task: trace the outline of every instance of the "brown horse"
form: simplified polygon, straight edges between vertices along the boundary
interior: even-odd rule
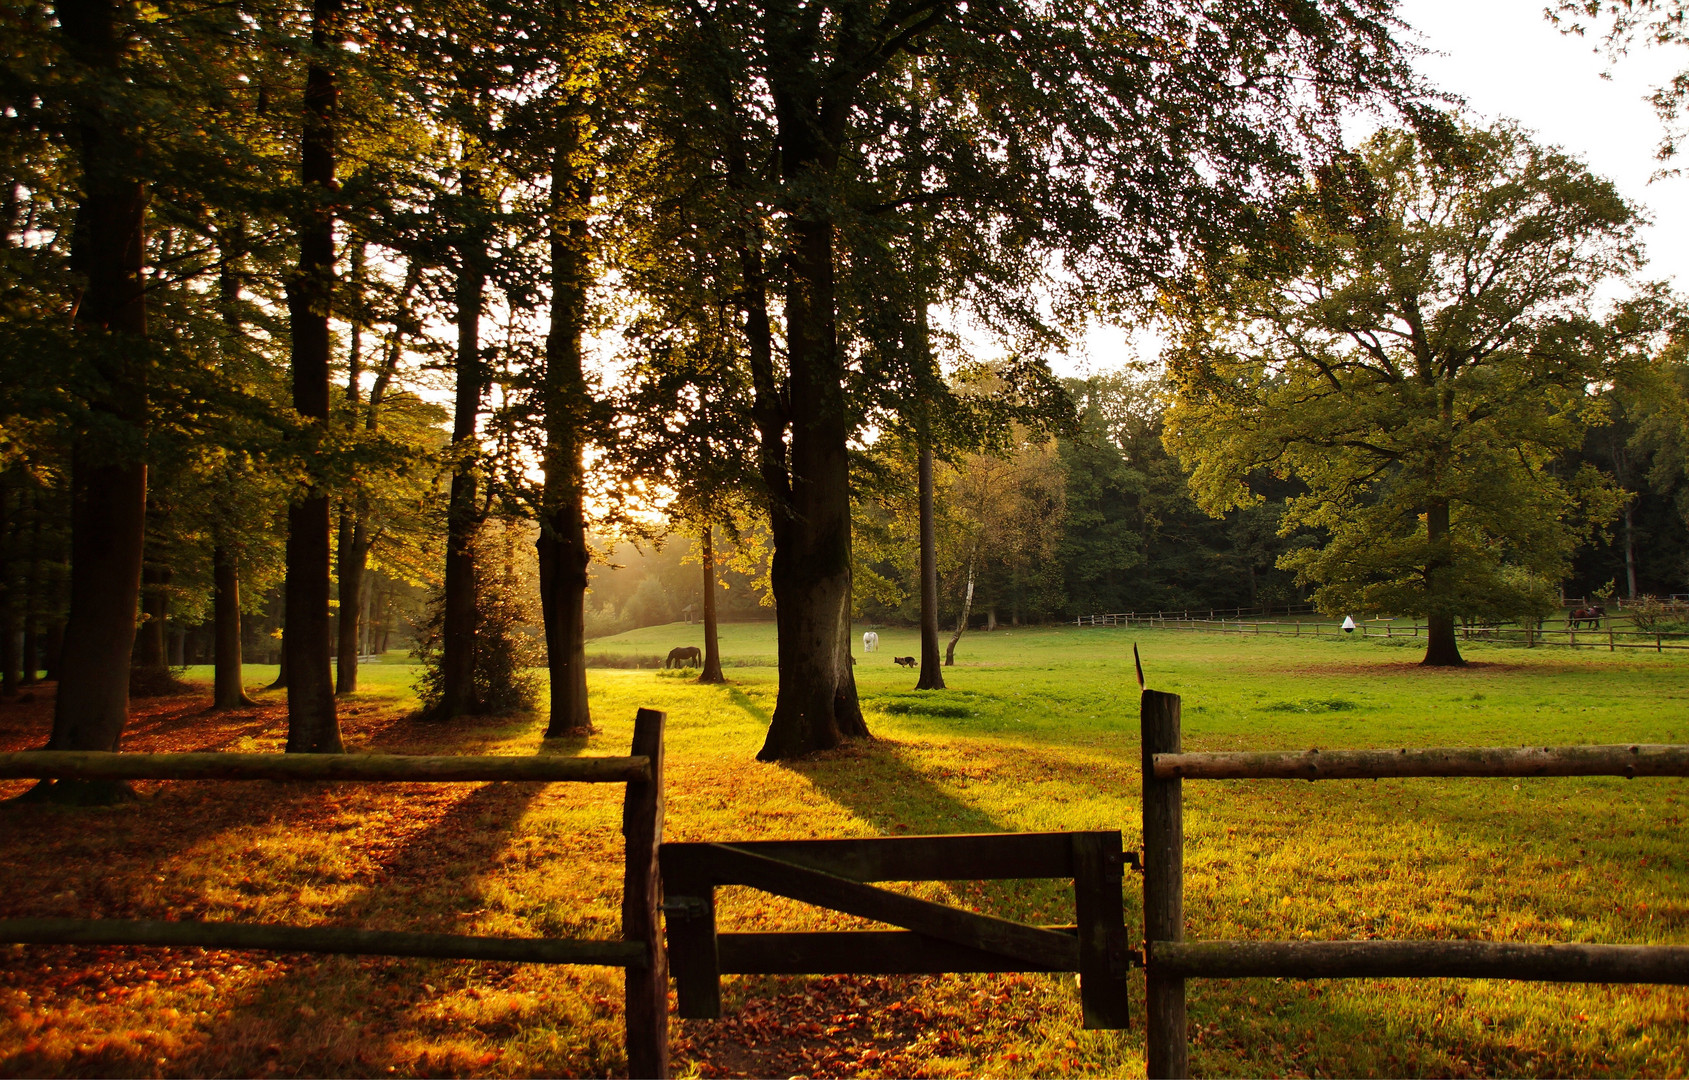
[[[1581,624],[1586,622],[1594,629],[1599,629],[1601,620],[1606,616],[1605,607],[1596,605],[1574,608],[1568,615],[1568,629],[1575,630],[1579,628]]]
[[[697,647],[676,647],[670,651],[665,662],[665,668],[678,668],[684,666],[700,667],[702,651]]]

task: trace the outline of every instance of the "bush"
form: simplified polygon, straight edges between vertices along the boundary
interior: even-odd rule
[[[1677,634],[1689,632],[1689,604],[1643,595],[1625,609],[1630,613],[1637,629],[1647,633],[1666,634]]]
[[[475,656],[473,660],[471,713],[497,715],[535,709],[539,700],[539,681],[532,669],[543,662],[543,643],[537,631],[539,614],[533,589],[522,579],[515,562],[517,522],[505,521],[484,526],[475,539],[474,554],[477,585]],[[441,633],[444,615],[444,593],[438,590],[430,600],[415,655],[423,664],[416,688],[425,712],[434,709],[441,701]]]

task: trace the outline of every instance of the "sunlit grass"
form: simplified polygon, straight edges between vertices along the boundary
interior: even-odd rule
[[[892,657],[917,652],[914,633],[882,629],[879,653],[858,656],[856,675],[875,742],[784,767],[754,762],[777,690],[772,623],[724,626],[729,686],[697,686],[692,673],[591,669],[596,736],[551,752],[625,753],[638,706],[668,711],[668,837],[681,840],[1112,828],[1138,843],[1139,757],[1131,643],[1140,644],[1150,686],[1182,694],[1187,749],[1689,741],[1689,663],[1674,656],[1474,646],[1467,671],[1419,671],[1417,649],[1355,639],[1292,640],[1101,628],[1019,628],[964,636],[944,693],[919,693]],[[147,803],[101,812],[0,808],[0,851],[20,887],[3,913],[231,919],[514,934],[614,937],[619,927],[619,788],[578,786],[156,784]],[[1508,940],[1689,943],[1689,888],[1681,780],[1529,780],[1186,783],[1188,935],[1193,938],[1464,937]],[[12,949],[0,962],[0,1073],[600,1074],[621,1069],[620,974],[587,969],[133,950]],[[1689,1068],[1689,990],[1465,981],[1241,981],[1191,984],[1194,1069],[1211,1074],[1683,1075]],[[1143,1071],[1142,1031],[1082,1033],[1070,978],[960,977],[905,980],[906,996],[927,1018],[894,1067],[856,1059],[852,1075],[1115,1075]],[[541,750],[542,718],[524,716],[437,729],[391,719],[414,706],[407,663],[366,666],[359,696],[341,706],[355,748],[527,754]],[[919,885],[922,894],[1035,922],[1071,922],[1071,891],[1059,882]],[[857,921],[735,888],[720,898],[723,929],[848,927]],[[179,729],[208,747],[276,749],[283,734],[279,692],[264,693],[260,724],[234,729],[187,706]],[[701,627],[670,625],[593,642],[600,652],[657,655],[701,640]],[[728,979],[728,1010],[762,1009],[802,979]],[[676,1035],[698,1046],[717,1026],[688,1021]],[[1138,880],[1128,880],[1128,922],[1140,934]],[[169,728],[137,723],[136,750]]]

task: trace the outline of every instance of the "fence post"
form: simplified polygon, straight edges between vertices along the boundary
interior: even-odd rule
[[[668,974],[659,912],[661,900],[661,881],[658,860],[664,822],[663,767],[665,712],[641,708],[636,715],[631,754],[648,756],[651,763],[651,780],[627,784],[622,825],[626,849],[623,906],[623,939],[645,943],[647,963],[643,967],[627,969],[625,983],[626,1051],[630,1079],[669,1077],[668,1016]]]
[[[1153,941],[1183,941],[1183,869],[1182,782],[1178,779],[1159,780],[1153,774],[1153,754],[1181,752],[1180,696],[1146,689],[1141,696],[1141,733],[1143,764],[1142,827],[1144,850],[1144,930],[1146,945],[1146,1005],[1147,1073],[1151,1080],[1181,1080],[1188,1075],[1185,979],[1161,974],[1153,956]]]

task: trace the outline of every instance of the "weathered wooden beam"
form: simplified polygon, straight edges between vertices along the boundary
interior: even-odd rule
[[[1635,777],[1689,776],[1689,745],[1669,744],[1588,745],[1584,746],[1326,750],[1278,752],[1155,753],[1154,774],[1157,779],[1358,779],[1399,777],[1465,777],[1612,776]]]
[[[1080,952],[1082,1022],[1085,1029],[1123,1029],[1129,1027],[1129,949],[1123,911],[1123,853],[1120,833],[1075,833],[1071,838],[1076,870],[1074,877],[1076,915]]]
[[[336,928],[215,922],[46,918],[0,920],[0,942],[19,944],[196,947],[219,949],[421,957],[531,963],[576,964],[636,968],[647,962],[644,943],[616,941],[488,937]]]
[[[735,848],[860,882],[1069,878],[1075,873],[1071,832],[1005,834],[964,834],[862,838],[734,842]],[[697,867],[706,868],[712,863],[711,845],[700,843],[671,843],[664,846],[665,867],[684,872]],[[1118,835],[1114,832],[1100,831],[1099,836]]]
[[[1273,977],[1300,978],[1486,978],[1543,981],[1633,983],[1689,985],[1689,946],[1590,945],[1586,944],[1545,945],[1470,941],[1382,941],[1378,940],[1266,942],[1242,941],[1171,942],[1151,940],[1148,949],[1148,969],[1186,977],[1209,978]]]
[[[780,861],[733,846],[715,844],[715,860],[711,870],[716,884],[741,884],[806,903],[913,930],[944,940],[1001,955],[1042,967],[1057,968],[1068,961],[1074,943],[1062,935],[991,916],[961,910]]]
[[[665,712],[642,708],[636,712],[631,754],[649,762],[648,777],[628,784],[624,796],[623,829],[625,845],[623,913],[623,938],[641,950],[643,962],[627,971],[624,987],[627,1058],[630,1078],[667,1078],[670,1074],[668,1030],[668,969],[659,912],[662,894],[659,858],[665,815],[663,776]]]
[[[1140,715],[1143,772],[1142,815],[1145,940],[1180,942],[1184,937],[1182,783],[1178,776],[1160,777],[1152,771],[1153,758],[1165,754],[1178,754],[1181,749],[1181,698],[1177,695],[1145,689],[1141,692]],[[1189,1075],[1186,988],[1183,977],[1167,969],[1146,966],[1146,1072],[1150,1080],[1181,1080]]]
[[[736,974],[921,974],[1079,970],[1079,948],[1074,927],[1044,927],[1046,931],[1068,937],[1070,957],[1057,967],[1038,965],[908,931],[867,931],[724,933],[717,936],[720,972]]]
[[[650,757],[567,757],[558,755],[493,757],[354,754],[187,753],[158,754],[67,751],[26,751],[0,754],[0,779],[223,780],[405,781],[418,782],[509,781],[616,783],[649,781],[651,774]]]

